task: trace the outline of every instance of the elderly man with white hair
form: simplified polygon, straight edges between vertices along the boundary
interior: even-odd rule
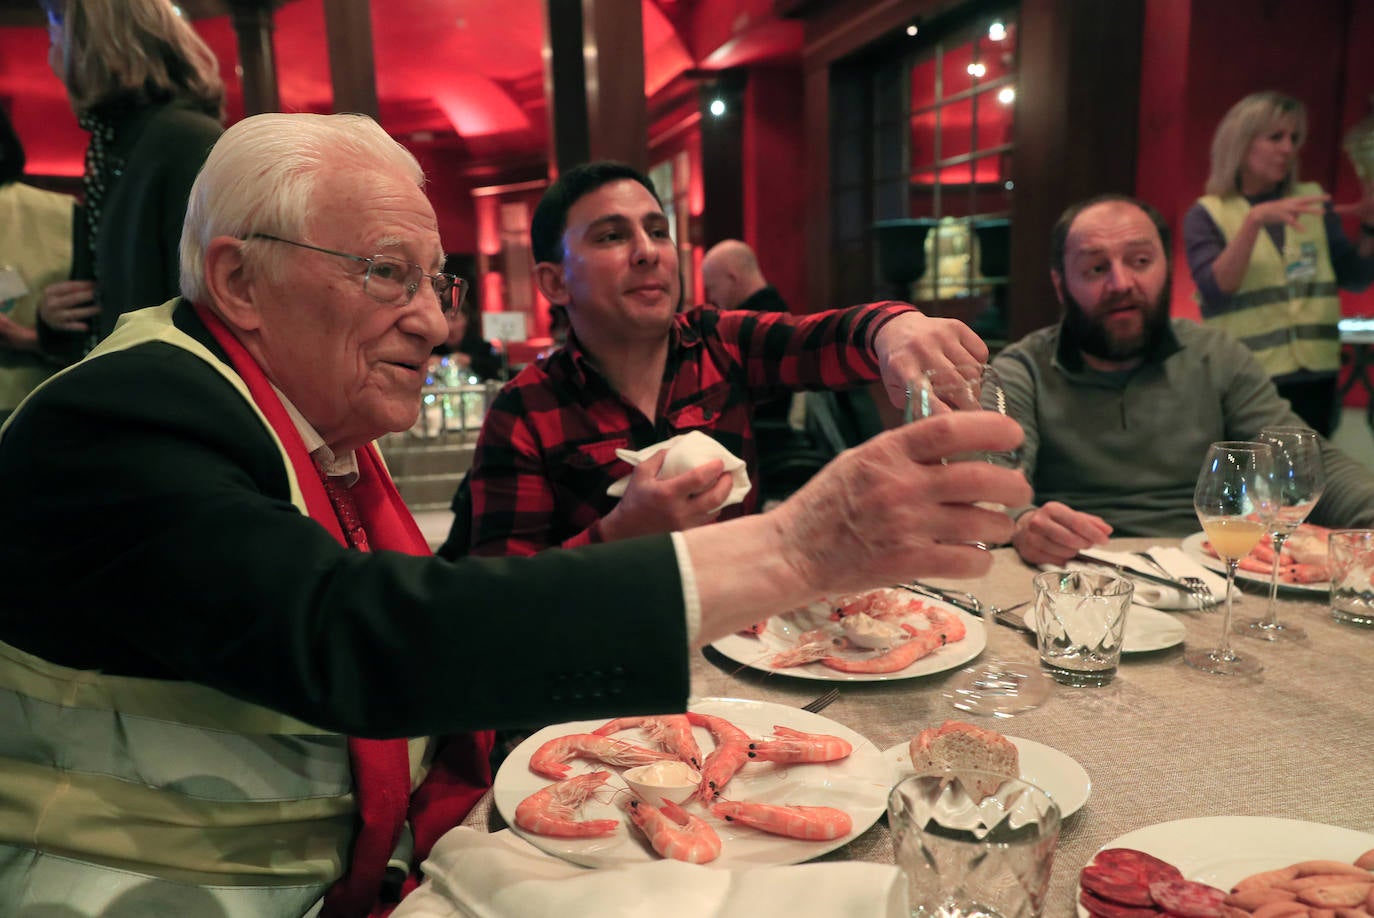
[[[195,184],[182,240],[182,298],[131,314],[87,359],[40,386],[0,430],[0,577],[7,586],[0,624],[0,901],[17,913],[55,907],[70,915],[155,914],[239,916],[366,915],[381,903],[387,865],[405,874],[487,788],[488,728],[685,709],[691,648],[827,592],[854,590],[926,574],[977,576],[990,560],[968,542],[1007,540],[1009,520],[973,502],[1025,503],[1030,491],[1018,474],[981,463],[940,463],[954,452],[1014,447],[1022,435],[1007,418],[954,414],[913,424],[848,453],[796,497],[770,513],[709,528],[521,559],[445,561],[431,557],[371,442],[416,420],[427,354],[448,333],[444,314],[459,307],[465,284],[441,272],[443,249],[417,161],[363,116],[267,115],[245,118],[222,135]]]

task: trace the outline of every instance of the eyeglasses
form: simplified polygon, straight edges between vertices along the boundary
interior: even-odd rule
[[[456,314],[463,304],[469,285],[465,279],[446,273],[426,274],[419,265],[391,256],[381,254],[365,257],[298,242],[263,233],[254,233],[247,238],[269,240],[363,263],[368,266],[363,283],[364,292],[379,302],[396,305],[407,305],[412,301],[423,279],[429,279],[444,314],[450,316]]]

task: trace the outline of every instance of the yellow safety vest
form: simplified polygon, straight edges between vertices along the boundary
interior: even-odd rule
[[[1322,214],[1303,215],[1298,229],[1284,226],[1284,252],[1275,246],[1268,232],[1261,229],[1240,287],[1230,296],[1227,312],[1205,318],[1206,323],[1220,327],[1250,347],[1270,376],[1281,376],[1301,369],[1333,373],[1341,367],[1339,334],[1340,302]],[[1199,199],[1227,240],[1234,238],[1251,208],[1245,197],[1207,195]],[[1293,190],[1294,195],[1322,194],[1319,184],[1300,182]],[[1300,277],[1290,278],[1290,268],[1300,260],[1306,269]]]
[[[312,915],[328,887],[341,875],[357,825],[347,738],[196,683],[114,676],[62,667],[0,642],[0,904],[17,909],[61,906],[65,915],[100,916],[113,909],[121,914],[214,915],[222,918]],[[241,378],[207,349],[171,324],[172,303],[128,314],[87,359],[157,339],[184,348],[214,367],[256,408]],[[307,512],[284,449],[281,457],[296,508]],[[425,740],[411,742],[412,779],[419,780]],[[263,428],[281,445],[264,417]]]

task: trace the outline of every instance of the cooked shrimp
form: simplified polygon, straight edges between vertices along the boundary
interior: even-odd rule
[[[693,798],[708,802],[714,798],[749,760],[749,746],[751,739],[745,732],[723,718],[688,711],[687,718],[693,725],[705,727],[711,732],[716,742],[716,747],[707,757],[701,769],[702,780]]]
[[[548,777],[559,779],[566,777],[571,768],[565,763],[574,758],[587,758],[614,765],[639,765],[677,758],[672,753],[649,749],[624,741],[588,733],[567,735],[550,740],[539,747],[531,756],[530,767],[535,772]]]
[[[516,826],[540,835],[563,837],[585,837],[606,835],[615,831],[620,825],[619,819],[607,819],[580,821],[573,819],[574,813],[610,776],[609,772],[601,771],[576,776],[548,786],[521,801],[516,808],[514,816]]]
[[[921,613],[925,608],[925,604],[907,592],[888,588],[880,588],[857,594],[851,594],[839,597],[832,602],[834,609],[831,616],[832,620],[842,620],[848,616],[863,613],[880,620],[891,621],[908,615]]]
[[[838,736],[805,733],[782,726],[774,726],[774,735],[780,739],[749,743],[749,757],[756,761],[782,763],[817,763],[835,761],[847,757],[852,751],[852,745]]]
[[[881,674],[900,671],[919,659],[930,654],[947,642],[944,633],[936,629],[920,630],[903,622],[901,627],[911,635],[911,639],[897,645],[886,653],[865,659],[851,660],[835,657],[823,657],[820,662],[827,667],[848,673]]]
[[[607,736],[623,730],[639,727],[654,741],[696,770],[701,768],[702,755],[691,726],[684,714],[616,718],[591,733],[598,736]]]
[[[852,829],[852,819],[848,813],[831,807],[805,806],[784,806],[745,802],[721,801],[711,806],[710,810],[715,816],[773,834],[808,840],[831,840],[848,834]]]
[[[644,834],[654,849],[662,856],[691,863],[700,864],[714,860],[721,851],[721,840],[712,827],[699,817],[685,811],[675,803],[665,800],[661,808],[657,808],[641,800],[633,799],[628,802],[629,817]]]
[[[828,639],[801,643],[791,649],[779,652],[769,659],[769,666],[776,668],[787,668],[804,665],[815,661],[834,653],[839,648],[833,639]]]

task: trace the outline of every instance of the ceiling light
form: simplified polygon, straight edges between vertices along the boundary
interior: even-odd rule
[[[995,21],[989,26],[988,33],[988,38],[992,41],[1001,41],[1005,39],[1007,34],[1005,26],[1001,21]]]
[[[976,78],[980,78],[984,76],[986,72],[986,68],[984,64],[975,61],[975,62],[969,64],[967,68],[968,74]]]
[[[906,28],[906,34],[911,37],[915,37],[919,31],[919,27],[913,23]]]
[[[716,117],[722,116],[726,110],[726,104],[722,99],[716,98],[711,101],[709,107],[710,114]]]
[[[1014,182],[1011,180],[1006,180],[1004,183],[1004,190],[1010,191],[1014,189]]]
[[[1006,86],[999,90],[997,97],[998,101],[1005,105],[1011,104],[1015,98],[1015,89],[1011,86]]]

